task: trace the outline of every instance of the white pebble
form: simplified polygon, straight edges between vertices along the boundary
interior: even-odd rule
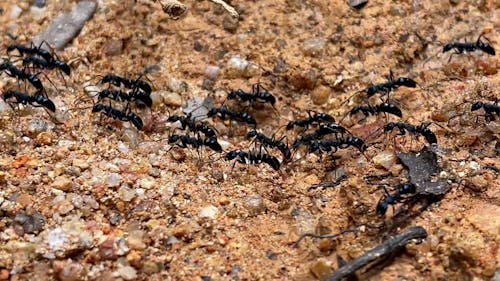
[[[209,206],[202,208],[199,212],[199,217],[201,218],[205,217],[209,218],[214,219],[217,217],[218,211],[217,207],[213,206],[214,205],[209,205]]]
[[[227,74],[230,78],[236,78],[240,77],[245,76],[245,70],[248,64],[248,61],[239,57],[231,57],[228,61],[226,70]]]
[[[119,188],[118,193],[119,196],[122,201],[128,202],[132,200],[136,195],[136,193],[134,189],[131,189],[127,187],[123,187],[123,186]]]
[[[205,70],[205,76],[209,79],[214,81],[215,80],[216,80],[218,75],[220,71],[220,68],[217,66],[209,65]]]
[[[120,181],[120,175],[116,173],[110,173],[106,179],[106,185],[109,187],[115,187],[119,185]]]
[[[47,240],[50,249],[55,250],[62,248],[64,244],[67,240],[67,236],[63,229],[61,228],[58,228],[48,231]]]
[[[117,274],[125,280],[135,280],[137,277],[137,272],[133,267],[129,266],[125,266],[117,270]]]
[[[17,5],[13,5],[10,13],[10,18],[13,19],[17,19],[20,15],[22,13],[22,9]]]

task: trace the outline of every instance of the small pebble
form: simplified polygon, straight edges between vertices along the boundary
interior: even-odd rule
[[[118,257],[117,252],[118,251],[117,247],[113,238],[108,238],[108,239],[101,243],[98,247],[98,251],[101,258],[101,259],[106,260],[114,260]]]
[[[226,75],[230,78],[237,78],[244,77],[246,68],[248,66],[249,62],[246,60],[242,58],[238,57],[232,57],[228,60],[226,68]]]
[[[75,281],[82,280],[83,276],[83,268],[81,264],[77,263],[69,263],[64,266],[60,272],[59,271],[58,277],[60,281]]]
[[[217,207],[213,206],[214,205],[210,205],[200,209],[199,213],[199,217],[202,218],[206,217],[212,219],[216,219],[217,216],[219,211],[218,211]]]
[[[168,83],[168,87],[172,92],[177,93],[182,93],[187,91],[188,90],[188,86],[186,82],[182,81],[172,77],[172,78],[169,79]]]
[[[17,5],[13,5],[11,10],[10,13],[9,17],[12,19],[16,19],[20,16],[22,12],[22,8]]]
[[[8,129],[2,129],[4,130],[0,131],[0,147],[3,146],[9,146],[13,144],[14,144],[14,136],[15,136],[14,132]]]
[[[141,250],[145,249],[147,245],[143,242],[144,232],[140,230],[135,230],[131,232],[127,238],[127,242],[130,249],[135,250]]]
[[[314,104],[319,105],[325,104],[328,100],[330,95],[330,90],[328,87],[324,86],[319,86],[314,89],[311,94],[311,100],[312,100]]]
[[[163,91],[153,91],[150,96],[152,101],[152,107],[154,108],[158,108],[164,104],[163,94],[162,96]]]
[[[383,168],[387,170],[391,169],[392,166],[396,164],[397,158],[395,154],[393,152],[389,151],[383,151],[379,153],[372,159],[375,166],[375,167],[379,168]]]
[[[175,92],[162,91],[163,100],[164,104],[169,105],[167,106],[180,107],[182,104],[182,98],[180,94]]]
[[[322,260],[318,260],[320,261],[315,262],[311,265],[310,270],[313,275],[316,278],[320,280],[323,280],[327,278],[333,272],[331,266],[326,263],[326,262]]]
[[[68,239],[66,234],[62,228],[56,228],[54,229],[49,231],[47,236],[47,240],[49,248],[53,250],[57,250],[62,248],[64,244]]]
[[[219,75],[220,69],[218,66],[210,65],[205,69],[205,76],[209,79],[213,81],[215,81],[216,80],[218,75]]]
[[[349,5],[354,8],[359,9],[363,7],[367,4],[368,0],[349,0]]]
[[[145,177],[147,178],[141,178],[138,182],[140,187],[146,189],[152,189],[156,184],[156,180],[154,178],[150,177]]]
[[[46,18],[46,9],[42,7],[35,6],[31,6],[30,9],[30,13],[32,17],[36,22],[40,22]]]
[[[121,277],[125,280],[135,280],[137,277],[137,272],[133,267],[129,266],[124,266],[116,271],[120,277]]]
[[[117,148],[121,153],[125,154],[129,153],[129,149],[127,145],[128,144],[122,143],[124,142],[119,142],[117,146]]]
[[[33,2],[33,6],[40,8],[43,8],[46,4],[46,0],[36,0]]]
[[[123,133],[122,137],[122,141],[126,143],[131,147],[129,148],[135,148],[138,146],[139,142],[139,137],[138,132],[134,129],[126,129]]]
[[[325,47],[327,40],[324,38],[320,37],[316,37],[314,38],[310,38],[305,40],[302,44],[301,48],[303,53],[307,56],[316,57],[321,55]]]
[[[48,130],[48,124],[45,120],[37,118],[34,118],[29,122],[27,130],[28,132],[28,136],[32,138],[34,138],[39,134]]]
[[[117,56],[121,54],[123,49],[123,41],[119,39],[109,39],[106,43],[104,47],[104,52],[106,56]]]
[[[131,189],[123,186],[119,188],[118,193],[119,198],[123,201],[128,202],[132,200],[136,195],[136,193],[134,189]]]
[[[161,270],[160,267],[157,263],[150,261],[145,261],[142,267],[141,271],[146,274],[152,274],[157,273]]]
[[[106,186],[111,187],[117,187],[119,185],[121,177],[120,176],[118,173],[112,173],[108,175],[106,179]]]
[[[225,30],[231,33],[235,33],[238,27],[238,23],[239,23],[238,19],[236,19],[230,16],[226,15],[223,20],[222,24],[224,29]]]
[[[54,133],[45,131],[46,132],[42,132],[36,136],[36,143],[40,145],[51,145],[54,141],[56,138],[55,134]]]
[[[260,195],[252,195],[245,198],[244,203],[245,208],[246,208],[251,216],[255,216],[262,213],[266,210],[266,207],[262,198]]]
[[[10,112],[13,109],[2,99],[0,99],[0,116],[8,116]]]
[[[65,192],[69,191],[72,187],[72,180],[69,178],[65,176],[59,176],[55,178],[55,179],[51,186],[51,187]]]
[[[56,208],[58,213],[62,215],[65,215],[69,213],[73,210],[74,210],[74,206],[70,201],[66,200],[65,200],[61,202],[60,201]]]
[[[488,182],[483,175],[476,175],[470,179],[471,185],[468,185],[468,187],[472,190],[477,192],[481,192],[486,190],[488,186]]]

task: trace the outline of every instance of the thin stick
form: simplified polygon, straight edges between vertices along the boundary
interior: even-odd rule
[[[361,256],[353,260],[348,262],[337,270],[337,271],[325,279],[325,281],[337,281],[351,274],[362,267],[380,258],[392,253],[408,244],[411,240],[416,239],[423,239],[427,237],[427,232],[423,227],[418,226],[407,229],[405,232],[394,236],[390,238],[381,244],[375,247]]]
[[[234,18],[236,19],[239,18],[239,15],[237,11],[231,6],[222,0],[209,0],[214,3],[219,4]]]

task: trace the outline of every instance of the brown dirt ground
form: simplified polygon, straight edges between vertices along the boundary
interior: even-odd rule
[[[311,155],[275,171],[265,165],[247,166],[225,162],[214,156],[175,149],[168,152],[162,120],[180,107],[161,105],[140,113],[152,130],[139,133],[140,145],[129,144],[129,152],[117,149],[135,132],[134,128],[106,121],[86,110],[72,110],[64,124],[55,125],[44,110],[28,110],[2,117],[0,176],[3,215],[0,222],[0,278],[15,280],[109,280],[132,277],[119,270],[134,268],[138,280],[201,280],[201,276],[215,280],[316,280],[336,268],[336,254],[349,261],[383,241],[383,232],[368,231],[344,235],[334,240],[305,239],[297,249],[290,245],[304,232],[333,233],[360,223],[380,224],[374,208],[384,192],[361,179],[364,175],[386,173],[384,168],[377,168],[372,159],[384,150],[393,155],[395,150],[421,149],[424,141],[408,140],[395,146],[386,138],[370,133],[386,120],[373,118],[350,128],[357,135],[366,137],[368,142],[383,141],[367,150],[368,159],[353,149],[342,150],[334,164],[330,158]],[[488,165],[499,167],[498,121],[476,123],[467,101],[480,99],[491,102],[497,97],[500,81],[498,57],[478,52],[468,55],[457,55],[447,64],[449,55],[441,53],[443,43],[475,39],[483,31],[491,31],[487,36],[498,52],[499,1],[371,1],[361,10],[353,10],[343,1],[231,1],[242,15],[237,26],[223,9],[208,1],[184,1],[190,12],[178,21],[170,20],[156,2],[102,1],[96,13],[73,42],[57,54],[73,63],[67,90],[49,93],[60,110],[74,108],[73,99],[84,95],[84,81],[98,82],[96,76],[111,72],[124,75],[139,75],[146,67],[157,70],[148,74],[156,90],[167,89],[172,78],[186,82],[188,91],[182,92],[182,101],[212,93],[201,88],[208,65],[220,66],[221,71],[213,87],[226,90],[239,88],[247,90],[259,80],[278,98],[277,107],[281,117],[277,119],[272,110],[260,108],[259,127],[269,135],[291,120],[305,116],[308,109],[327,112],[339,118],[361,98],[342,104],[351,94],[373,83],[382,83],[390,69],[398,76],[409,76],[419,83],[418,89],[400,88],[391,96],[402,108],[405,122],[444,121],[432,126],[445,153],[439,155],[445,176],[461,178],[444,197],[417,216],[396,226],[392,234],[412,225],[424,226],[430,236],[421,244],[410,243],[404,253],[385,266],[362,274],[364,280],[489,280],[499,270],[500,194],[498,172],[483,168]],[[8,34],[17,36],[16,42],[24,43],[46,27],[57,14],[70,9],[76,1],[47,1],[45,18],[34,20],[27,3],[18,4],[24,11],[14,20],[8,16],[15,0],[5,0],[1,2],[0,29],[4,48],[13,41]],[[89,233],[91,243],[83,248],[64,245],[54,257],[45,254],[49,230],[76,225],[80,232]],[[226,67],[228,59],[236,55],[276,73],[272,75],[260,70],[245,77],[235,77]],[[44,214],[46,221],[39,233],[25,233],[12,219],[21,211]],[[334,178],[340,166],[349,174],[349,179],[335,188],[308,191],[308,186]],[[245,126],[231,125],[236,136],[223,138],[231,144],[228,149],[247,148],[251,144],[238,134]],[[48,132],[34,135],[28,130],[28,123],[36,117],[50,123]],[[386,181],[392,186],[405,180],[406,170],[401,164],[392,163],[390,169],[394,176]],[[214,219],[199,217],[200,209],[210,205],[218,210]],[[120,187],[106,187],[106,180],[112,172],[120,173]],[[319,38],[326,44],[315,52],[306,46],[309,38]],[[94,209],[72,199],[89,196],[100,205]],[[123,192],[140,189],[131,201],[124,200]],[[2,75],[2,91],[16,84]],[[216,104],[222,103],[224,91],[217,90]],[[264,206],[254,206],[247,202],[258,197]],[[310,268],[321,268],[315,277]],[[446,122],[449,117],[458,114],[459,118]],[[389,210],[386,219],[390,222],[393,211]],[[106,256],[106,249],[117,252]],[[418,39],[416,31],[428,44]],[[92,106],[89,102],[77,106]],[[345,126],[354,123],[346,119]]]

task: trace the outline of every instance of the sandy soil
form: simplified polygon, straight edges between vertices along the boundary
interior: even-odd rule
[[[388,263],[358,272],[362,280],[491,280],[499,277],[500,182],[496,168],[500,167],[499,120],[487,122],[469,109],[472,101],[494,102],[500,85],[499,58],[480,52],[452,57],[441,53],[444,44],[454,41],[474,41],[483,30],[498,53],[499,3],[494,1],[370,1],[362,10],[354,10],[344,1],[231,1],[241,16],[237,22],[221,7],[209,1],[185,1],[189,12],[179,20],[171,20],[154,1],[100,1],[98,10],[71,44],[57,54],[72,65],[72,74],[65,85],[55,71],[48,74],[55,87],[42,77],[58,110],[52,118],[43,109],[26,107],[14,112],[4,105],[0,122],[0,280],[321,280],[337,268],[336,256],[351,260],[410,225],[424,226],[429,237],[420,244],[410,243],[404,251]],[[291,120],[307,117],[307,110],[326,112],[338,118],[352,132],[370,144],[365,156],[355,149],[344,149],[332,156],[305,155],[304,148],[295,154],[295,160],[276,171],[264,164],[246,165],[223,161],[223,154],[170,147],[166,142],[171,130],[165,120],[193,97],[212,97],[216,106],[224,102],[226,91],[240,88],[248,92],[259,81],[277,98],[276,111],[266,105],[248,111],[256,116],[259,130],[267,134],[286,135],[290,145],[299,132],[282,129]],[[384,193],[378,186],[385,183],[389,190],[408,179],[407,169],[396,159],[396,151],[420,151],[427,143],[421,138],[386,136],[378,130],[386,121],[385,117],[343,118],[352,106],[364,102],[362,93],[344,103],[348,97],[372,84],[385,82],[388,72],[415,79],[420,87],[397,89],[390,97],[403,110],[403,120],[408,123],[435,122],[430,127],[438,136],[440,177],[449,179],[451,190],[419,214],[418,205],[406,211],[412,218],[396,224],[391,206],[383,219],[375,214],[375,206]],[[92,103],[83,86],[98,85],[100,77],[108,72],[135,78],[146,71],[155,91],[153,110],[134,108],[145,124],[144,131],[138,131],[129,123],[115,122],[91,112]],[[43,11],[30,9],[28,1],[3,0],[1,4],[0,25],[2,51],[11,43],[26,43],[62,11],[69,11],[76,1],[48,1]],[[246,125],[209,120],[218,130],[225,150],[249,149],[253,144],[245,138]],[[378,225],[386,219],[387,227],[377,231],[370,229],[330,240],[306,238],[296,249],[291,246],[303,233],[330,234],[364,223]],[[336,179],[342,173],[349,178],[334,188],[309,190],[311,185]],[[1,90],[26,88],[4,74],[0,79]],[[389,172],[391,177],[367,183],[363,176]],[[232,64],[235,60],[249,63],[244,70]],[[15,3],[22,12],[11,18]],[[237,103],[225,102],[236,109]]]

